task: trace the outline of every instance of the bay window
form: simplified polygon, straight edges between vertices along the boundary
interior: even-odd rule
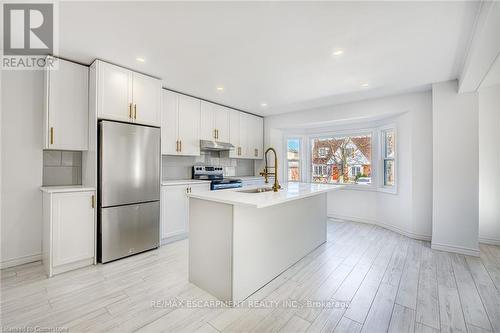
[[[311,182],[318,183],[351,184],[367,185],[371,184],[371,178],[372,172],[371,168],[372,162],[372,132],[363,134],[334,136],[336,135],[315,138],[311,138]]]

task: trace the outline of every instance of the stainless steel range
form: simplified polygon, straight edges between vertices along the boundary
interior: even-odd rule
[[[242,187],[242,182],[240,179],[230,178],[224,178],[223,173],[223,168],[214,166],[193,166],[192,171],[192,178],[202,180],[211,180],[211,190],[217,190],[234,188],[238,188]]]

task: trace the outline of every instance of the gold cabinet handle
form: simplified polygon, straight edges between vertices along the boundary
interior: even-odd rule
[[[52,126],[50,129],[50,143],[51,145],[54,144],[54,129]]]
[[[91,200],[91,206],[93,210],[95,207],[95,195],[92,195]]]
[[[129,114],[129,118],[131,119],[133,118],[132,111],[132,103],[129,103],[128,106]]]
[[[218,130],[214,129],[213,131],[214,133],[213,134],[213,138],[216,139],[217,138],[217,134],[216,131]]]
[[[219,139],[219,130],[217,128],[216,132],[217,130],[217,139]]]
[[[179,151],[182,152],[182,142],[180,139],[179,144]]]
[[[177,139],[176,144],[176,152],[180,151],[179,150],[179,142]]]
[[[138,118],[137,117],[137,104],[134,104],[134,119]]]

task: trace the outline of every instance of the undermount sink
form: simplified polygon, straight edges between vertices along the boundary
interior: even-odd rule
[[[245,190],[240,190],[237,192],[248,193],[262,193],[266,192],[273,191],[273,188],[271,187],[262,187],[260,188],[256,188]]]

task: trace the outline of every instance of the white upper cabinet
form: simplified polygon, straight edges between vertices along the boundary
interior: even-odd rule
[[[162,137],[162,154],[167,155],[179,155],[196,156],[200,155],[200,100],[190,97],[178,94],[167,90],[162,90],[162,97],[161,127]]]
[[[229,141],[235,148],[229,152],[229,158],[241,158],[240,131],[240,112],[235,110],[229,110],[229,129],[230,133],[229,137]]]
[[[229,124],[229,110],[225,107],[220,106],[216,106],[215,111],[215,127],[217,136],[216,140],[222,142],[229,142],[230,133]]]
[[[240,154],[240,158],[252,158],[251,156],[250,149],[251,151],[250,144],[250,138],[253,133],[251,132],[250,125],[251,116],[248,114],[244,113],[240,113],[240,119],[239,123],[240,127],[240,149],[241,153]]]
[[[159,80],[150,78],[151,77],[137,73],[133,73],[133,80],[132,85],[133,99],[134,119],[137,123],[153,125],[159,126],[160,122],[160,112],[161,90],[161,84]]]
[[[230,138],[229,142],[235,146],[235,150],[231,151],[229,156],[232,158],[259,159],[263,159],[263,120],[262,118],[245,113],[234,110],[231,110],[229,114],[230,122],[229,120],[230,128]]]
[[[178,154],[178,110],[179,94],[178,94],[165,90],[161,92],[162,96],[161,121],[161,151],[163,155],[174,155]]]
[[[179,95],[178,131],[179,147],[179,155],[200,155],[200,100],[187,96]]]
[[[160,126],[160,107],[161,81],[157,79],[128,70],[121,67],[98,60],[95,63],[97,74],[97,108],[98,118],[103,119],[115,120],[156,126]]]
[[[209,102],[201,101],[201,115],[200,120],[201,118],[200,126],[201,124],[200,132],[200,136],[201,140],[216,140],[215,121],[215,105]]]
[[[201,101],[201,140],[212,140],[224,142],[229,142],[229,110],[226,108],[209,102]]]
[[[45,73],[45,88],[44,92],[45,96],[44,113],[44,149],[71,150],[80,151],[84,151],[88,149],[88,123],[89,119],[88,104],[88,89],[89,71],[88,67],[68,61],[54,58],[57,63],[55,69],[46,68]]]
[[[252,152],[254,158],[258,159],[262,159],[263,157],[263,118],[254,116],[252,116],[252,124],[251,128],[252,132],[252,141],[251,154]]]
[[[133,121],[132,107],[131,76],[129,70],[107,63],[99,61],[96,61],[97,81],[97,103],[98,117],[101,118],[129,122]]]

